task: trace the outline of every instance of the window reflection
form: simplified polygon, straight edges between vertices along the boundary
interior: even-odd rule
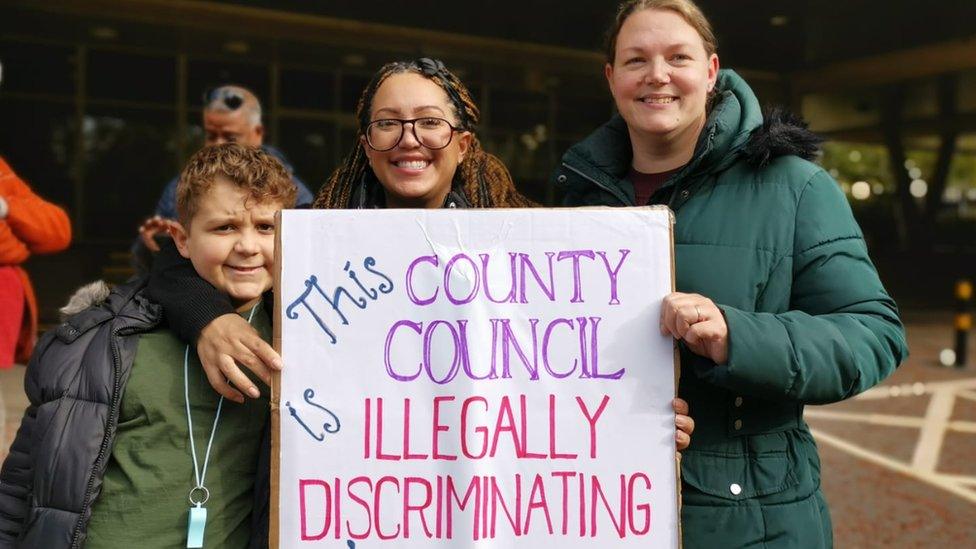
[[[152,212],[163,186],[177,173],[175,129],[173,113],[134,109],[107,108],[94,108],[84,119],[83,127],[85,146],[85,182],[83,198],[85,208],[84,229],[88,238],[130,241],[142,218]]]
[[[35,93],[49,95],[72,96],[75,91],[75,47],[60,45],[52,45],[24,42],[0,41],[0,59],[3,63],[3,76],[2,93]]]
[[[140,102],[156,102],[170,106],[176,101],[176,62],[172,56],[157,55],[142,55],[92,49],[87,55],[88,75],[86,79],[90,99],[113,99]]]
[[[0,132],[0,153],[23,179],[39,194],[49,200],[65,206],[70,210],[74,210],[73,183],[70,173],[76,147],[76,135],[73,108],[67,105],[43,101],[5,98],[0,103],[0,119],[5,130]],[[15,127],[16,131],[6,129]]]

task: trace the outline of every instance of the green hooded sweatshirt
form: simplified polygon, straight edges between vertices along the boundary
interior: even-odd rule
[[[833,546],[830,518],[820,487],[820,464],[816,446],[803,417],[803,405],[837,402],[864,391],[888,376],[907,356],[906,340],[895,303],[887,294],[869,258],[862,234],[838,185],[823,169],[800,156],[813,157],[818,140],[796,122],[764,119],[759,104],[749,86],[734,71],[719,72],[717,96],[690,162],[672,176],[650,201],[668,204],[675,213],[676,289],[681,292],[698,293],[712,299],[723,312],[728,326],[729,362],[717,365],[682,348],[679,396],[687,400],[697,427],[682,458],[682,529],[685,548],[762,546],[780,548]],[[566,206],[634,206],[634,187],[626,178],[633,155],[626,124],[618,115],[565,153],[553,179],[566,190]]]

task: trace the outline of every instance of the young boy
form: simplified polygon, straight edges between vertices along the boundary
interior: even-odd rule
[[[252,538],[252,510],[263,505],[254,498],[255,486],[267,482],[268,470],[258,466],[268,417],[268,399],[222,404],[205,377],[194,353],[165,326],[160,307],[147,298],[144,280],[136,280],[114,290],[105,301],[75,315],[43,337],[29,365],[25,385],[31,403],[0,475],[0,547],[186,547],[205,525],[205,547],[247,547]],[[296,190],[287,171],[276,159],[261,151],[234,143],[205,148],[192,157],[181,175],[176,198],[182,228],[173,236],[182,255],[190,260],[199,276],[224,293],[265,338],[270,338],[270,314],[261,298],[273,283],[274,213],[294,205]],[[253,528],[266,535],[267,526],[257,519]]]

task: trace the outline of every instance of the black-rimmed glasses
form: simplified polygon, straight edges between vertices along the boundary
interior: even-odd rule
[[[447,120],[435,117],[424,117],[412,119],[381,119],[370,122],[365,131],[366,140],[371,149],[381,152],[390,151],[399,144],[403,138],[405,125],[410,123],[415,139],[424,147],[431,150],[443,149],[449,145],[457,129]]]

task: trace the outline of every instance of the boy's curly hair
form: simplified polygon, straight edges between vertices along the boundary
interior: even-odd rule
[[[285,208],[294,207],[297,194],[297,189],[288,171],[278,159],[260,149],[234,143],[206,146],[192,156],[181,173],[176,192],[177,213],[180,221],[188,230],[190,221],[196,213],[200,198],[206,194],[218,177],[223,177],[248,193],[255,202],[274,202]]]

